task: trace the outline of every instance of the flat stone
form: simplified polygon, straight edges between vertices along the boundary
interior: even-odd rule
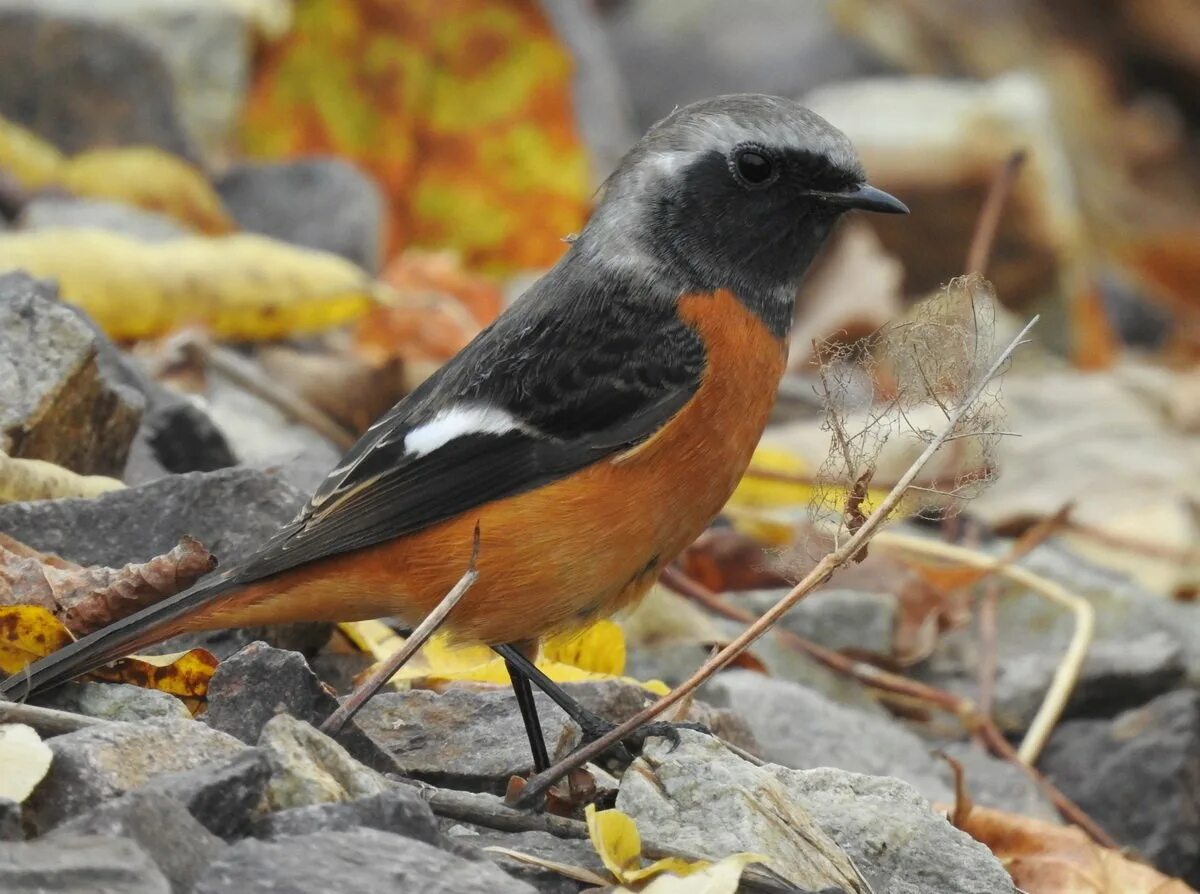
[[[132,839],[152,857],[170,882],[172,890],[178,894],[189,892],[204,869],[225,847],[224,843],[199,824],[182,804],[164,794],[135,792],[107,801],[57,827],[43,840],[68,842],[80,836],[95,835],[107,837]]]
[[[269,761],[271,772],[266,789],[267,804],[274,810],[342,801],[378,794],[388,790],[389,784],[381,774],[358,762],[339,744],[310,725],[287,714],[278,714],[264,726],[258,745]]]
[[[784,615],[780,622],[783,628],[830,649],[837,650],[851,649],[885,657],[892,655],[898,612],[896,597],[889,593],[831,589],[819,590],[797,604]],[[750,592],[737,594],[737,600],[748,610],[761,614],[771,608],[787,590]]]
[[[88,17],[60,14],[36,1],[15,9],[9,2],[0,8],[0,114],[34,131],[69,154],[101,146],[151,145],[185,157],[191,148],[177,112],[173,79],[160,53],[152,45],[124,29]]]
[[[972,742],[951,742],[940,749],[951,757],[959,761],[963,768],[965,782],[973,802],[978,805],[1053,822],[1061,822],[1061,816],[1030,776],[1014,763],[991,756],[980,746]],[[953,784],[953,778],[948,769],[943,775],[948,784]]]
[[[672,752],[668,741],[649,739],[643,755],[633,763],[622,778],[616,806],[634,819],[643,837],[663,845],[715,860],[740,851],[766,856],[768,865],[790,883],[808,891],[840,886],[849,894],[864,892],[844,851],[820,828],[802,804],[791,798],[769,767],[758,767],[736,756],[717,740],[691,731],[681,731],[681,744]]]
[[[315,157],[289,161],[239,164],[229,169],[217,181],[217,190],[241,230],[264,234],[293,244],[335,253],[374,273],[379,270],[383,245],[384,201],[378,185],[367,175],[350,163],[334,157]]]
[[[167,216],[114,201],[53,195],[37,195],[22,208],[18,227],[23,230],[37,230],[71,228],[100,229],[125,235],[147,242],[159,242],[191,235],[191,231]]]
[[[878,894],[923,894],[927,892],[953,892],[957,894],[1001,894],[1015,891],[1009,874],[987,848],[950,824],[942,815],[934,811],[912,786],[898,779],[861,775],[830,768],[801,771],[772,766],[768,768],[787,791],[788,796],[804,807],[818,824],[851,856]]]
[[[707,695],[717,703],[734,706],[749,725],[765,759],[797,770],[828,766],[858,773],[897,776],[909,782],[931,800],[946,801],[952,799],[952,790],[943,779],[943,771],[931,755],[930,746],[894,720],[846,708],[799,684],[737,669],[719,674],[706,688]]]
[[[249,839],[232,846],[211,866],[195,887],[194,894],[226,894],[232,890],[245,894],[327,894],[330,890],[344,894],[377,894],[381,891],[419,891],[423,894],[535,894],[534,887],[509,876],[490,862],[468,860],[417,840],[373,829],[348,830],[287,837],[271,842]]]
[[[265,790],[271,771],[270,763],[263,752],[255,748],[245,750],[229,761],[220,761],[181,771],[159,775],[145,783],[139,790],[164,794],[180,802],[209,831],[226,840],[245,836],[264,798]]]
[[[481,827],[459,827],[452,839],[462,845],[482,849],[488,847],[502,847],[543,859],[590,870],[605,878],[610,875],[588,839],[569,839],[538,831],[507,833]],[[578,894],[595,886],[567,878],[557,872],[528,864],[503,855],[483,852],[510,875],[531,885],[541,894]]]
[[[367,703],[355,718],[361,728],[394,758],[402,774],[446,787],[502,794],[511,775],[528,775],[532,770],[532,758],[515,697],[508,688],[483,691],[452,688],[440,694],[425,690],[381,693]],[[579,729],[539,692],[535,697],[547,745],[552,752],[575,745]]]
[[[110,723],[51,738],[47,742],[54,754],[51,769],[26,804],[38,828],[44,831],[108,799],[122,795],[163,774],[192,768],[234,756],[247,747],[235,739],[192,720],[159,719],[130,723]]]
[[[376,829],[419,840],[435,846],[441,846],[443,839],[438,823],[428,804],[412,786],[393,785],[380,793],[337,803],[324,803],[281,810],[266,814],[254,824],[255,837],[266,838],[309,834],[325,831],[344,831],[361,827]]]
[[[145,405],[140,395],[116,382],[102,370],[98,362],[99,338],[70,308],[57,301],[55,290],[21,273],[0,274],[0,447],[11,456],[46,460],[85,474],[120,475]],[[0,13],[0,44],[3,40],[3,17]]]
[[[38,705],[107,720],[132,722],[154,718],[171,718],[190,720],[192,715],[181,700],[167,693],[128,684],[100,683],[69,683],[47,692],[35,695],[32,700]]]
[[[171,894],[171,884],[151,858],[132,840],[121,838],[111,838],[88,835],[19,843],[0,843],[0,889],[8,894],[95,894]]]
[[[273,648],[262,642],[253,642],[220,663],[211,680],[207,696],[208,709],[203,718],[205,722],[249,744],[257,743],[267,722],[277,714],[284,713],[318,726],[339,707],[338,699],[320,682],[300,652]],[[383,772],[396,769],[390,757],[351,720],[334,738],[357,759]]]
[[[1183,878],[1191,885],[1200,884],[1200,694],[1193,690],[1181,690],[1160,696],[1144,706],[1124,713],[1111,720],[1073,720],[1058,725],[1039,763],[1039,768],[1119,843],[1132,848],[1166,874]]]

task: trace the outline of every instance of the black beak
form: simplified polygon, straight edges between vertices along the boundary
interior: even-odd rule
[[[841,192],[810,191],[810,195],[831,204],[843,206],[848,209],[855,209],[880,213],[899,214],[909,214],[909,208],[898,199],[879,189],[864,183]]]

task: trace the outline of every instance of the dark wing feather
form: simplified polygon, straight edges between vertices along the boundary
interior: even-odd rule
[[[672,303],[648,301],[620,290],[598,297],[584,288],[576,301],[532,295],[478,337],[473,344],[395,408],[356,444],[296,521],[267,544],[258,557],[233,573],[239,581],[258,579],[319,558],[365,547],[413,532],[485,504],[556,480],[650,437],[691,399],[703,373],[706,353],[698,335],[679,320]],[[405,436],[441,411],[457,406],[489,406],[503,409],[521,422],[521,428],[497,434],[478,433],[459,436],[423,456],[405,453]]]

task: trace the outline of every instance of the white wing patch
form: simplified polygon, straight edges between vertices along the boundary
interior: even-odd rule
[[[425,456],[459,437],[470,434],[501,434],[514,430],[529,430],[519,420],[510,413],[498,407],[482,405],[449,407],[440,411],[429,421],[408,432],[404,440],[405,454],[416,457]]]

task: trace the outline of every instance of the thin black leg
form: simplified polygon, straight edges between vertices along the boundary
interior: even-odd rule
[[[511,680],[511,684],[521,712],[533,759],[535,774],[550,768],[550,762],[529,678],[505,655],[505,661]]]

